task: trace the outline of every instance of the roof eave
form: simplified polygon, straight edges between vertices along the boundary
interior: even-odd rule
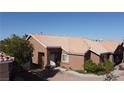
[[[79,53],[69,52],[70,55],[75,55],[84,56],[86,54],[82,53]]]
[[[61,46],[48,46],[45,48],[61,48]]]
[[[26,40],[30,40],[28,39],[33,35],[29,34],[26,39]]]

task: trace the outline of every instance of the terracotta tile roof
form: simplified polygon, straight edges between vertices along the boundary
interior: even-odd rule
[[[60,47],[67,52],[71,54],[82,54],[82,55],[86,53],[89,50],[94,52],[99,55],[103,53],[113,52],[111,53],[113,53],[119,44],[118,42],[108,41],[94,41],[87,38],[81,37],[77,37],[61,36],[55,36],[47,35],[31,34],[33,35],[29,35],[31,36],[35,39],[40,43],[46,47]]]
[[[14,57],[7,56],[5,53],[0,52],[0,63],[9,62],[10,62],[14,61]]]

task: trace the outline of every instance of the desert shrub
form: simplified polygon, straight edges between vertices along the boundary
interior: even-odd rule
[[[84,65],[84,70],[88,73],[93,73],[98,75],[102,75],[106,73],[108,73],[114,70],[114,63],[109,61],[104,62],[97,64],[92,62],[94,61],[91,60],[89,60],[85,62]]]
[[[93,63],[92,60],[89,60],[85,62],[84,65],[84,70],[88,72],[86,73],[95,73],[97,68],[97,64]]]
[[[114,63],[109,61],[107,61],[103,63],[104,67],[106,73],[108,73],[114,70]]]
[[[105,69],[103,63],[99,63],[97,66],[95,73],[95,74],[100,75],[105,74]]]
[[[97,67],[96,71],[99,72],[100,71],[104,71],[105,69],[103,63],[99,63],[97,66]]]

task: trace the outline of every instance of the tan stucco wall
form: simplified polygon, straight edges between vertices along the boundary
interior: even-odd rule
[[[69,55],[69,62],[68,63],[64,63],[64,65],[65,67],[71,67],[72,69],[83,69],[83,66],[82,66],[86,60],[84,59],[84,56],[83,55],[82,56],[79,56],[79,55]],[[92,52],[90,52],[90,60],[91,60],[97,64],[100,63],[100,56],[97,55],[98,55]],[[66,53],[67,54],[67,52],[64,51],[62,51],[62,53]],[[85,60],[85,61],[84,60]]]
[[[69,65],[70,65],[72,69],[83,69],[84,60],[84,56],[74,55],[69,55]]]
[[[66,62],[62,62],[62,66],[76,70],[84,69],[83,68],[84,60],[84,56],[80,55],[70,55],[69,53],[69,62],[65,63]],[[61,52],[67,54],[67,52],[63,51]]]
[[[96,54],[92,52],[91,53],[90,59],[97,64],[100,63],[100,56],[99,56]]]
[[[0,80],[9,80],[9,73],[8,64],[0,64]]]
[[[34,39],[31,37],[29,40],[31,44],[32,44],[34,49],[33,54],[33,59],[32,57],[33,63],[38,64],[38,52],[43,52],[44,53],[43,62],[44,66],[46,66],[47,62],[47,49],[39,43]]]

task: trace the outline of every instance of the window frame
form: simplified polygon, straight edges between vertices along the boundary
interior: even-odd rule
[[[62,62],[67,63],[69,62],[69,55],[67,54],[62,54]],[[65,59],[65,57],[66,57],[66,58]]]

